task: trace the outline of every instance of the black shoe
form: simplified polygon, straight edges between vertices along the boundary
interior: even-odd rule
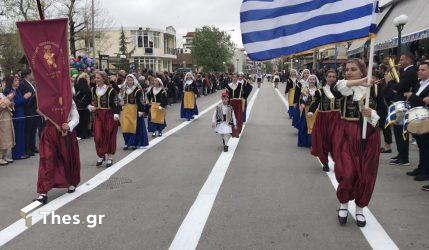
[[[124,146],[123,149],[125,151],[127,151],[128,150],[128,146]]]
[[[105,157],[98,159],[96,163],[96,166],[101,166],[103,163],[105,159],[103,158]]]
[[[28,155],[24,155],[19,158],[21,160],[27,159],[30,157]]]
[[[156,137],[156,132],[152,133],[152,136],[153,138]]]
[[[414,179],[416,181],[425,181],[429,180],[429,175],[419,175],[421,174],[417,175]]]
[[[129,147],[130,150],[135,150],[137,148],[134,146]]]
[[[399,159],[399,156],[397,156],[390,158],[391,163],[393,161],[395,161]]]
[[[32,152],[28,152],[27,155],[27,156],[31,157],[36,155]]]
[[[348,213],[348,209],[339,209],[337,210],[338,212],[343,211],[347,211],[347,216],[345,217],[341,217],[338,213],[338,220],[340,225],[345,225],[347,223]]]
[[[164,136],[163,135],[162,132],[159,132],[158,135],[160,137]]]
[[[35,154],[38,154],[39,152],[38,148],[37,150],[36,148],[34,151]]]
[[[34,201],[32,202],[37,201],[38,201],[45,205],[46,203],[47,205],[48,199],[47,195],[41,195],[37,198],[32,200]]]
[[[358,227],[365,227],[366,225],[366,219],[364,215],[362,214],[356,214],[356,225],[357,223]],[[364,218],[364,221],[361,221],[357,219],[358,216],[360,216]]]
[[[224,152],[228,152],[229,148],[228,146],[224,146]]]
[[[75,192],[76,188],[74,187],[69,187],[67,191],[67,193],[69,193],[70,194]]]
[[[108,168],[112,166],[113,164],[113,160],[112,159],[108,159],[106,164],[106,168]]]
[[[381,148],[380,152],[383,153],[392,153],[392,150],[390,149],[386,150],[385,148]]]
[[[422,189],[424,191],[429,191],[429,185],[425,185],[427,186],[423,186]]]
[[[323,171],[326,172],[330,172],[330,168],[329,168],[328,164],[323,164]]]
[[[418,176],[420,172],[421,171],[417,168],[412,171],[405,173],[409,176]]]
[[[406,161],[397,159],[398,160],[391,161],[390,164],[391,165],[408,166],[410,166],[410,165],[409,161]]]

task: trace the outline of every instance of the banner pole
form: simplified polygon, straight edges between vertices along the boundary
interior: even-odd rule
[[[44,15],[41,2],[39,1],[41,0],[36,0],[37,4],[37,6],[39,14],[40,20],[44,20],[44,18],[45,20]]]

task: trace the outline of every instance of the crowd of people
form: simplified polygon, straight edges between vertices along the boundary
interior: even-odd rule
[[[315,72],[305,69],[299,73],[295,70],[291,70],[285,80],[286,86],[285,92],[289,105],[289,115],[292,121],[292,126],[298,130],[297,146],[311,148],[310,153],[319,159],[323,166],[323,171],[330,172],[329,155],[334,163],[334,171],[338,182],[337,197],[339,201],[338,219],[341,226],[347,223],[349,201],[356,200],[356,221],[358,226],[362,227],[366,226],[366,219],[362,209],[369,204],[375,184],[381,153],[387,154],[392,153],[392,129],[394,135],[398,154],[390,159],[390,165],[410,166],[409,151],[410,137],[414,138],[419,150],[419,160],[417,168],[406,173],[417,181],[429,181],[429,123],[429,61],[415,61],[413,54],[403,53],[400,57],[398,79],[394,78],[394,70],[381,63],[373,69],[373,78],[368,82],[368,68],[362,59],[351,59],[344,65],[340,71],[328,70],[316,76]],[[366,94],[370,87],[369,107],[365,106]],[[415,119],[411,119],[412,112],[419,112]],[[425,191],[429,191],[429,185],[421,187]],[[406,111],[399,108],[403,106],[407,106]],[[415,128],[412,133],[409,132],[411,126]],[[385,145],[381,146],[382,139],[381,134]]]

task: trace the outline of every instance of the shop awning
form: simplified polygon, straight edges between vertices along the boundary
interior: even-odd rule
[[[354,40],[349,48],[347,53],[349,56],[352,55],[356,54],[361,53],[364,51],[364,46],[368,39],[369,38],[366,38],[362,39]]]
[[[423,39],[429,37],[429,18],[427,18],[427,11],[429,8],[429,0],[403,0],[397,2],[393,7],[393,9],[382,25],[377,34],[375,50],[377,51],[396,47],[398,43],[398,33],[397,29],[393,24],[393,19],[401,14],[405,14],[409,17],[409,21],[405,26],[402,32],[402,43],[407,43]]]

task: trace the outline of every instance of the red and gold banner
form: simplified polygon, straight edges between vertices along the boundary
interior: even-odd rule
[[[45,20],[18,22],[16,24],[18,28],[24,50],[35,79],[36,90],[38,110],[39,113],[47,117],[54,123],[60,126],[67,121],[71,107],[72,99],[72,93],[69,73],[68,48],[68,32],[67,19],[52,19],[50,20]]]

